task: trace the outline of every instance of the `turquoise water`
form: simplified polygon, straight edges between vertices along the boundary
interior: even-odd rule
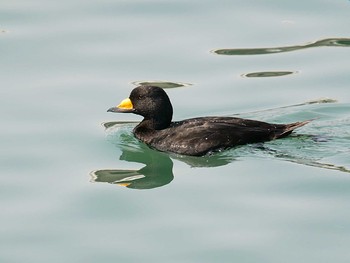
[[[350,224],[350,95],[349,0],[311,0],[304,3],[285,1],[155,1],[65,0],[57,2],[38,0],[19,1],[13,0],[0,4],[1,137],[1,192],[0,262],[318,262],[349,262]],[[175,108],[174,119],[211,115],[239,116],[280,123],[314,119],[310,124],[300,129],[291,137],[263,144],[244,146],[208,157],[196,158],[156,152],[147,148],[132,137],[131,132],[139,116],[106,113],[107,109],[128,96],[135,83],[159,82],[166,88]],[[172,89],[173,83],[187,84]]]

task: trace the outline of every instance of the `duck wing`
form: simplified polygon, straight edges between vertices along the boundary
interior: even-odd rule
[[[161,130],[153,131],[152,135],[147,138],[139,138],[150,146],[161,151],[165,151],[188,155],[201,156],[211,152],[229,148],[236,146],[250,143],[254,143],[272,140],[286,136],[291,133],[294,129],[302,126],[308,123],[309,121],[286,124],[272,124],[259,121],[230,117],[204,117],[200,118],[194,118],[172,123],[169,128]]]

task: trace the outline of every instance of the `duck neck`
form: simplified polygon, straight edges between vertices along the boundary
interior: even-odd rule
[[[161,130],[169,127],[171,120],[162,118],[153,118],[147,119],[149,118],[144,118],[144,120],[137,126],[151,130]]]

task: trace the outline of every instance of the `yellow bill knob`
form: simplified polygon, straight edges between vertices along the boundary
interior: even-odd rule
[[[117,107],[117,108],[122,109],[133,109],[133,105],[130,99],[128,98],[127,98],[123,100],[122,101]]]

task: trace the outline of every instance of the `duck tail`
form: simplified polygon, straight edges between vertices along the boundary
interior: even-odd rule
[[[309,123],[315,119],[310,119],[312,120],[309,120],[298,122],[287,124],[283,125],[283,126],[280,133],[277,133],[275,138],[281,138],[287,136],[292,133],[295,129],[299,128]]]

